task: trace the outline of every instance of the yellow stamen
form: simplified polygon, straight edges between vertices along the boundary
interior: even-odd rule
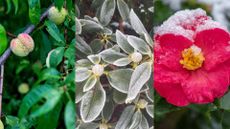
[[[181,64],[184,66],[182,67],[188,70],[195,70],[201,67],[205,59],[203,55],[203,53],[202,53],[200,48],[194,45],[190,47],[191,48],[185,49],[182,51],[182,60],[180,60],[180,64]]]

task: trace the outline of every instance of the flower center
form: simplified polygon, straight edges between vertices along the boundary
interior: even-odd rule
[[[186,49],[185,48],[182,52],[182,59],[180,60],[180,64],[181,64],[184,66],[182,67],[188,70],[195,70],[201,67],[205,59],[202,52],[201,48],[198,47],[194,45],[193,44],[190,48]]]
[[[99,64],[97,64],[93,66],[92,71],[96,76],[101,76],[104,72],[104,66]]]

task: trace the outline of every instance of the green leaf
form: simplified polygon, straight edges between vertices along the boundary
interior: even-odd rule
[[[8,116],[10,115],[6,116],[6,121],[7,125],[14,126],[18,124],[19,124],[19,118],[12,116]]]
[[[62,47],[58,47],[50,51],[46,59],[46,65],[48,68],[52,67],[56,68],[61,62],[63,58],[64,54],[64,49],[66,48]]]
[[[135,36],[128,36],[127,41],[128,39],[129,44],[134,48],[139,51],[143,54],[150,55],[152,53],[150,48],[144,40]]]
[[[111,86],[120,92],[124,93],[128,93],[129,88],[129,84],[133,71],[132,69],[119,69],[111,71],[110,71],[107,76],[107,78]]]
[[[83,121],[87,123],[87,122],[91,122],[97,118],[100,114],[103,109],[103,108],[105,104],[106,98],[106,94],[100,82],[97,82],[96,86],[95,86],[96,88],[88,92],[83,96],[80,108],[80,114]]]
[[[130,123],[134,114],[135,108],[134,106],[129,106],[125,108],[120,117],[116,125],[115,129],[128,129]]]
[[[52,92],[53,88],[53,87],[49,85],[40,85],[42,86],[38,86],[30,91],[23,99],[19,109],[18,116],[21,118],[26,115],[29,111],[29,110],[32,106],[38,102],[46,95],[50,93],[51,90]]]
[[[60,10],[62,8],[64,4],[64,0],[54,0],[54,5]]]
[[[38,123],[38,127],[37,125],[36,129],[56,129],[58,125],[58,122],[60,115],[63,103],[62,105],[62,102],[59,102],[54,109],[49,112],[49,113],[44,115],[39,118]],[[51,121],[53,122],[50,122]]]
[[[131,77],[131,80],[130,81],[128,95],[126,101],[127,103],[135,99],[135,98],[138,94],[141,89],[144,85],[150,78],[152,71],[151,63],[150,62],[146,62],[136,67]]]
[[[40,80],[42,81],[47,80],[53,80],[53,81],[57,80],[61,78],[61,74],[60,73],[57,69],[53,68],[46,68],[48,69],[44,69],[41,74],[40,76]]]
[[[134,52],[134,48],[131,46],[127,40],[126,34],[125,36],[122,32],[121,33],[118,29],[116,32],[116,39],[117,43],[121,48],[123,51],[129,54],[132,54]]]
[[[56,24],[50,21],[46,21],[45,24],[47,27],[46,29],[50,35],[50,36],[54,38],[57,42],[62,43],[63,46],[65,42],[64,36],[59,30]]]
[[[230,110],[230,100],[229,102],[230,98],[230,92],[229,92],[223,96],[220,100],[220,108],[227,110]]]
[[[116,5],[115,0],[105,0],[101,8],[100,17],[100,21],[104,26],[108,25],[112,18],[114,14]]]
[[[34,24],[38,24],[40,20],[41,13],[40,0],[28,0],[29,8],[29,17],[32,23]]]
[[[19,6],[18,0],[12,0],[13,3],[15,8],[15,15],[18,11],[18,4]]]
[[[73,66],[75,65],[75,60],[76,62],[75,58],[76,52],[75,44],[76,45],[75,43],[71,43],[70,45],[66,50],[64,54],[65,57],[67,58],[70,65]]]
[[[0,24],[0,56],[6,49],[8,44],[7,39],[6,31],[4,27]]]
[[[55,89],[53,87],[49,89],[49,93],[44,94],[43,98],[47,99],[46,100],[46,102],[40,107],[36,110],[32,112],[30,116],[33,118],[43,115],[51,111],[52,110],[53,110],[60,100],[63,92],[61,91],[59,91]]]
[[[76,124],[75,123],[75,113],[76,115],[75,110],[75,104],[71,101],[69,101],[66,106],[65,109],[65,124],[67,129],[74,129]]]
[[[7,9],[6,13],[8,14],[11,10],[12,8],[11,4],[11,0],[6,0],[7,8]]]
[[[143,24],[136,14],[133,10],[133,8],[130,12],[129,16],[131,25],[134,30],[139,34],[141,35],[145,33],[148,33],[145,28]]]
[[[128,21],[129,17],[130,10],[127,4],[124,0],[117,0],[117,5],[119,12],[121,16],[124,21]]]

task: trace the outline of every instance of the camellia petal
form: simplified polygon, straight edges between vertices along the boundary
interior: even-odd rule
[[[188,39],[182,36],[179,36],[171,34],[166,34],[155,38],[156,42],[155,50],[154,52],[156,56],[155,57],[155,63],[162,64],[169,68],[176,70],[182,70],[182,67],[180,63],[179,64],[181,57],[181,51],[188,47],[192,45],[192,42]]]
[[[161,96],[165,97],[168,102],[174,105],[179,106],[185,106],[189,104],[189,102],[186,96],[183,91],[183,89],[182,89],[180,84],[168,83],[162,83],[154,82],[154,86],[156,90]]]
[[[196,34],[195,40],[195,44],[201,48],[205,57],[204,67],[209,70],[209,69],[213,68],[217,65],[224,62],[229,59],[230,59],[230,46],[229,41],[230,43],[230,37],[229,33],[224,30],[219,28],[214,28],[216,29],[206,30],[202,31]]]
[[[195,103],[200,103],[200,104],[213,102],[214,100],[214,98],[218,98],[224,95],[224,93],[228,90],[229,80],[228,72],[225,66],[221,66],[211,71],[207,71],[204,69],[202,69],[192,72],[190,77],[182,83],[182,87],[186,95],[190,102]]]

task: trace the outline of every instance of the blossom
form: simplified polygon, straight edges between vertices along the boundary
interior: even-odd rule
[[[228,89],[229,83],[229,70],[228,65],[230,61],[230,45],[229,47],[230,36],[226,28],[213,20],[208,16],[207,16],[205,11],[201,9],[196,9],[194,10],[187,10],[179,11],[172,16],[160,26],[155,29],[155,34],[154,38],[155,42],[154,51],[154,87],[158,93],[170,103],[177,106],[185,106],[191,103],[202,104],[213,102],[215,98],[219,98],[223,96]]]

